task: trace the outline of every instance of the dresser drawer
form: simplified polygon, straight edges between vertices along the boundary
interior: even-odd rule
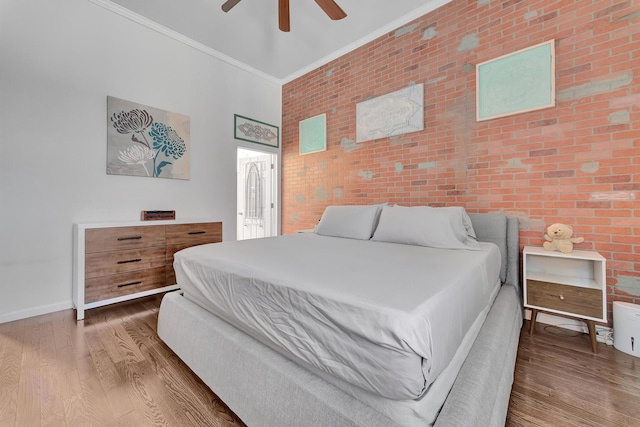
[[[208,223],[174,224],[166,226],[166,245],[186,244],[195,245],[193,244],[213,243],[222,241],[222,223],[218,222],[212,222]]]
[[[85,303],[89,303],[108,299],[154,289],[162,287],[166,285],[166,270],[163,265],[162,267],[112,275],[93,278],[85,280]]]
[[[174,254],[183,249],[194,246],[194,244],[184,243],[183,244],[169,245],[166,247],[165,256],[166,270],[167,280],[167,284],[177,284],[174,268],[173,270]]]
[[[160,225],[156,226],[146,226],[120,227],[87,229],[85,233],[85,252],[89,253],[131,249],[165,245],[165,226]]]
[[[172,285],[177,284],[177,278],[176,280],[175,270],[171,267],[168,266],[166,269],[166,284],[168,285]]]
[[[164,266],[166,262],[165,248],[163,246],[121,251],[101,252],[87,253],[85,257],[85,276],[87,279],[97,277]]]
[[[549,282],[528,279],[527,282],[527,304],[539,307],[551,309],[586,317],[603,318],[603,311],[602,290],[600,289],[566,285]]]
[[[78,320],[83,319],[87,308],[94,308],[113,303],[114,299],[118,301],[123,301],[177,289],[173,264],[174,253],[180,250],[192,246],[222,241],[222,223],[214,220],[203,222],[152,222],[119,223],[110,228],[107,223],[91,224],[74,224],[74,249],[73,300]]]
[[[172,266],[174,261],[174,257],[175,253],[181,250],[201,244],[207,244],[210,242],[202,242],[195,245],[191,243],[186,243],[174,245],[167,245],[165,253],[166,255],[166,266]]]
[[[167,284],[176,284],[176,280],[175,273],[173,267],[174,257],[175,253],[183,249],[184,249],[201,244],[207,244],[212,242],[200,242],[198,243],[186,243],[166,246],[166,257],[167,279]],[[217,241],[212,243],[219,243]]]

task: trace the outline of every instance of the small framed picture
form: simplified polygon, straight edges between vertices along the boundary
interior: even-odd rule
[[[300,121],[299,126],[299,152],[301,155],[314,153],[326,150],[326,114],[322,114]]]
[[[279,146],[279,127],[272,125],[246,117],[234,113],[234,138],[240,140],[278,148]]]

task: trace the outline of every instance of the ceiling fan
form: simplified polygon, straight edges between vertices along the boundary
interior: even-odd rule
[[[345,12],[336,4],[334,0],[314,0],[332,20],[338,20],[347,16]],[[289,0],[278,0],[279,4],[278,8],[279,24],[279,29],[284,32],[290,32],[290,26]],[[222,11],[227,12],[240,2],[240,0],[227,0],[222,6]]]

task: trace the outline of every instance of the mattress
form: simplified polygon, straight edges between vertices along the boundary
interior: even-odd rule
[[[464,360],[460,347],[462,343],[471,344],[499,288],[500,252],[494,244],[482,242],[480,251],[432,249],[426,247],[321,236],[312,233],[290,235],[246,241],[228,242],[190,248],[176,253],[174,265],[177,280],[187,298],[237,327],[282,354],[312,369],[376,395],[395,400],[419,399],[456,358]]]

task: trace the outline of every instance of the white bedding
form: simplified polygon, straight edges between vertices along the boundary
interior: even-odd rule
[[[435,249],[418,246],[320,236],[311,232],[277,237],[199,246],[177,252],[174,265],[178,283],[188,298],[283,354],[386,398],[403,400],[419,398],[449,364],[471,327],[491,304],[499,285],[500,253],[495,244],[481,243],[481,251]]]

